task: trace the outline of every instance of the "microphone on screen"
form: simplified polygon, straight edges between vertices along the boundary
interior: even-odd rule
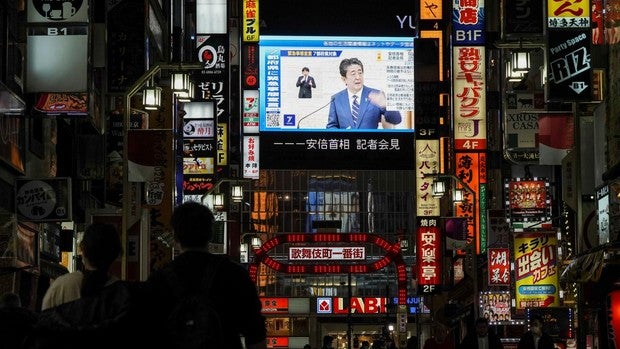
[[[315,110],[308,114],[300,118],[298,122],[297,123],[297,129],[301,128],[300,127],[301,122],[308,117],[312,115],[325,108],[333,102],[335,98],[335,96],[331,96],[330,101],[324,105]]]

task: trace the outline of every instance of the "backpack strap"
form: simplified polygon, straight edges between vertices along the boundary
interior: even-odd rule
[[[189,294],[194,294],[203,292],[208,296],[211,288],[212,282],[216,273],[224,259],[217,256],[209,256],[209,260],[202,276],[200,287]],[[187,290],[185,290],[182,283],[177,274],[172,266],[163,269],[163,274],[171,287],[173,294],[177,299],[186,296]]]
[[[216,271],[219,269],[219,265],[223,262],[224,259],[217,256],[211,255],[205,271],[203,275],[199,290],[198,291],[203,291],[208,298]]]

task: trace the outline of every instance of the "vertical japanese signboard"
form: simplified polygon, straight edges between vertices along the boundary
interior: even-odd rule
[[[454,74],[453,78],[454,100],[454,145],[456,150],[464,150],[469,151],[486,149],[486,103],[485,82],[486,78],[485,69],[485,46],[480,46],[453,47],[453,66]]]
[[[248,43],[243,45],[242,50],[242,61],[243,65],[242,76],[242,87],[245,89],[255,89],[259,88],[259,49],[258,44]]]
[[[170,220],[173,206],[173,193],[174,173],[173,134],[172,130],[158,129],[160,130],[130,130],[128,136],[128,174],[130,182],[144,182],[144,205],[152,210],[150,229],[154,236],[163,236],[169,229],[168,224]]]
[[[230,112],[229,101],[229,65],[228,36],[224,34],[218,35],[198,35],[196,41],[197,41],[196,54],[199,61],[204,64],[203,68],[199,73],[193,74],[191,78],[197,87],[197,94],[194,100],[211,100],[215,101],[216,113],[216,121],[228,121]]]
[[[106,19],[107,23],[106,27],[107,31],[107,59],[106,66],[108,79],[107,84],[108,92],[113,93],[124,93],[145,71],[144,60],[145,34],[144,3],[136,1],[124,0],[122,1],[108,2]]]
[[[419,218],[417,233],[416,253],[417,259],[416,261],[417,269],[418,292],[427,294],[436,293],[441,291],[440,286],[442,283],[442,236],[439,225],[439,219],[431,217]]]
[[[478,0],[464,1],[460,0],[454,0],[452,9],[453,15],[453,69],[454,140],[455,150],[486,150],[486,103],[485,82],[486,78],[485,69],[485,49],[484,0]]]
[[[190,105],[202,103],[210,109],[195,114],[193,118],[202,120],[187,120],[189,113],[184,118],[184,138],[186,142],[193,137],[191,149],[195,152],[208,157],[202,158],[204,163],[199,165],[204,167],[199,170],[194,163],[184,158],[184,176],[188,185],[184,189],[184,194],[190,194],[189,190],[192,189],[193,194],[204,194],[204,190],[209,190],[216,177],[216,173],[226,173],[225,169],[228,165],[226,155],[229,148],[228,139],[228,131],[230,115],[230,88],[229,75],[230,65],[229,38],[228,34],[206,34],[196,35],[196,45],[194,52],[196,59],[203,64],[201,71],[191,75],[191,79],[197,87],[194,100],[199,102],[185,103]],[[208,113],[210,120],[205,120]]]
[[[217,162],[222,161],[221,155],[225,148],[221,142],[226,140],[226,132],[221,130],[222,125],[216,122],[215,112],[215,101],[202,101],[184,103],[183,130],[183,195],[201,195],[206,193],[212,188],[217,156]]]
[[[259,42],[259,0],[243,0],[243,27],[242,42]]]
[[[243,178],[259,179],[259,136],[243,136]]]
[[[439,172],[439,140],[432,140],[416,140],[416,152],[417,200],[417,216],[440,216],[440,211],[439,198],[433,196],[432,187],[433,178],[424,176]]]
[[[559,297],[558,277],[557,240],[555,232],[544,231],[546,232],[532,232],[517,234],[514,237],[515,285],[516,309],[522,309],[536,307],[541,308],[560,306]]]
[[[216,131],[217,139],[216,143],[218,148],[216,148],[217,152],[216,164],[219,166],[224,166],[228,165],[228,132],[227,123],[218,123],[216,127]]]
[[[488,248],[488,280],[489,286],[510,286],[511,281],[510,274],[510,252],[508,248]]]
[[[549,76],[548,80],[549,86],[548,99],[558,101],[590,100],[592,93],[591,40],[592,32],[590,14],[590,0],[568,0],[566,1],[547,1],[547,8],[548,16],[547,20],[548,34]]]
[[[481,225],[479,220],[480,212],[485,212],[481,208],[481,202],[480,198],[482,185],[486,182],[486,155],[483,153],[457,153],[455,156],[455,173],[458,178],[472,190],[470,191],[463,187],[463,199],[459,202],[455,202],[454,207],[455,217],[462,217],[467,219],[467,243],[475,243],[477,253],[486,248],[486,234],[481,234]]]
[[[548,80],[549,86],[549,91],[548,98],[551,100],[562,100],[566,101],[583,100],[590,100],[592,93],[591,37],[591,29],[552,29],[550,28],[548,32],[549,68],[550,75]]]
[[[505,30],[506,34],[542,34],[544,25],[543,16],[543,0],[505,0]]]

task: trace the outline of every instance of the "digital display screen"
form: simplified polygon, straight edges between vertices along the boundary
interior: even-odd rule
[[[412,37],[365,37],[281,36],[261,35],[259,43],[260,67],[260,92],[259,131],[271,131],[302,132],[306,131],[347,132],[413,132],[414,90],[414,41]],[[345,123],[334,123],[334,118],[341,110],[350,113],[350,103],[345,106],[344,91],[347,87],[340,71],[341,60],[357,58],[363,67],[362,81],[364,86],[360,98],[360,118],[357,124]],[[373,115],[372,106],[378,106],[375,99],[363,91],[381,93],[385,96],[383,108],[378,108],[382,116]],[[308,70],[306,78],[303,73],[304,67]],[[302,92],[302,84],[306,84],[306,91]]]

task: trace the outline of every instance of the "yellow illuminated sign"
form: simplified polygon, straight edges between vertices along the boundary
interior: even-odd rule
[[[243,0],[243,28],[242,41],[247,42],[259,42],[259,0]]]

